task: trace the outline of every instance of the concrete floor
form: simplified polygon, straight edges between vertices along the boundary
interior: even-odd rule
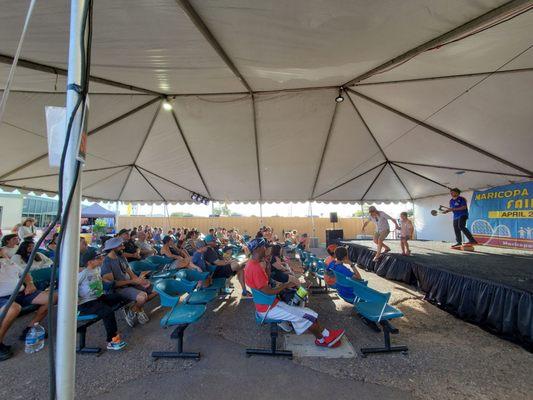
[[[250,346],[268,347],[269,333],[268,328],[256,326],[253,316],[253,303],[249,300],[242,300],[236,294],[228,299],[214,301],[201,321],[187,329],[185,341],[186,349],[202,351],[201,361],[181,360],[152,360],[150,351],[172,349],[175,345],[169,338],[171,330],[160,329],[158,321],[163,313],[157,309],[152,315],[152,322],[130,329],[119,314],[119,326],[129,346],[122,352],[103,352],[102,356],[77,355],[77,398],[121,399],[126,398],[159,399],[212,399],[276,398],[299,399],[310,397],[345,399],[498,399],[530,399],[533,392],[533,354],[458,319],[422,300],[422,295],[409,287],[362,272],[369,285],[383,291],[392,291],[392,302],[406,314],[396,324],[401,334],[393,336],[393,343],[409,345],[409,353],[381,355],[345,359],[299,358],[292,360],[255,357],[245,358],[244,349]],[[47,354],[44,350],[34,355],[23,354],[23,344],[14,340],[29,317],[21,317],[16,323],[5,342],[15,343],[16,356],[0,365],[0,399],[46,399],[48,381]],[[322,322],[329,327],[343,327],[354,348],[382,345],[382,334],[373,332],[358,319],[352,308],[333,294],[312,296],[309,306],[317,311]],[[100,324],[90,327],[88,345],[104,345],[104,329]]]

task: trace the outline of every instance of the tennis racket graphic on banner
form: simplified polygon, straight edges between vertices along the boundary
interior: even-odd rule
[[[488,240],[485,241],[485,244],[489,244],[493,239],[500,238],[510,238],[512,237],[510,229],[505,225],[498,225],[493,228],[491,224],[487,221],[483,219],[478,219],[472,222],[471,231],[473,235],[489,236]]]

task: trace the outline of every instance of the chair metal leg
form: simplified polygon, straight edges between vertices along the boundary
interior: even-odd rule
[[[318,280],[318,285],[312,285],[308,287],[309,290],[311,294],[328,294],[328,286],[325,284],[323,284],[323,279],[317,276],[314,277]]]
[[[248,358],[252,355],[278,356],[287,357],[292,360],[293,355],[292,351],[280,350],[277,349],[277,345],[278,329],[277,324],[271,322],[271,345],[270,349],[246,349],[246,354]]]
[[[176,329],[171,333],[171,338],[177,340],[176,345],[176,351],[172,352],[152,352],[151,356],[155,358],[189,358],[200,359],[200,352],[183,352],[183,344],[184,332],[188,325],[189,324],[181,324],[176,326]]]
[[[81,327],[79,328],[78,329],[78,345],[76,349],[76,353],[81,354],[98,354],[102,351],[100,347],[86,347],[86,338],[87,328],[85,327]]]
[[[392,333],[394,334],[398,333],[398,329],[392,327],[388,321],[383,321],[379,323],[383,326],[384,340],[384,347],[377,348],[373,347],[369,348],[361,348],[360,350],[363,357],[366,357],[366,355],[374,353],[380,353],[403,352],[408,352],[408,346],[391,346],[390,334]]]

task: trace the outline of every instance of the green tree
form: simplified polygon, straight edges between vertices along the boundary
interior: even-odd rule
[[[174,212],[169,216],[174,217],[182,218],[185,217],[193,217],[194,215],[190,213],[184,212]]]
[[[98,236],[103,235],[106,233],[107,227],[107,223],[105,219],[96,219],[94,223],[93,229],[93,233],[97,235]]]

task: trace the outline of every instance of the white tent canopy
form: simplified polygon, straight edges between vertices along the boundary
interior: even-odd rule
[[[342,0],[116,0],[95,2],[91,73],[88,156],[82,178],[83,194],[86,198],[140,202],[190,202],[191,191],[221,201],[339,201],[408,200],[445,193],[448,187],[480,188],[533,178],[533,46],[533,14],[531,1],[465,0],[346,1]],[[0,186],[49,193],[57,192],[57,170],[48,166],[44,106],[64,105],[69,12],[67,0],[37,1],[1,127]],[[0,86],[5,84],[29,3],[25,1],[0,0]],[[162,109],[163,100],[172,103],[172,111]],[[341,92],[344,102],[334,101]]]

